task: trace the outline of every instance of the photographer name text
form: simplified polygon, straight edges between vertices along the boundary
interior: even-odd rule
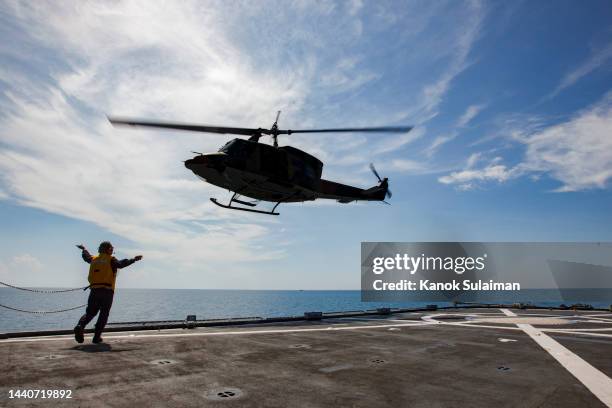
[[[487,281],[479,280],[474,281],[470,280],[454,280],[446,282],[437,282],[424,279],[416,281],[403,279],[395,282],[386,282],[382,280],[374,280],[372,288],[376,291],[458,291],[462,290],[477,291],[516,291],[520,290],[520,283],[516,282],[496,282],[492,280]]]

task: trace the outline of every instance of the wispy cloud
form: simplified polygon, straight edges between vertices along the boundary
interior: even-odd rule
[[[428,147],[424,150],[425,154],[429,157],[433,156],[441,146],[451,141],[457,137],[458,133],[456,132],[451,132],[450,134],[441,136],[437,136]]]
[[[601,101],[577,114],[570,121],[551,126],[540,132],[530,135],[523,140],[526,147],[525,159],[522,167],[528,171],[546,173],[563,184],[557,191],[576,191],[595,188],[605,188],[612,177],[612,139],[610,129],[612,129],[612,94],[608,93]]]
[[[457,38],[454,44],[450,60],[445,71],[436,82],[426,86],[423,90],[423,102],[422,120],[425,122],[438,115],[437,109],[450,87],[452,81],[470,65],[468,58],[474,44],[479,37],[482,23],[486,13],[482,4],[478,1],[472,1],[467,4],[468,15],[464,16],[467,20],[465,25],[461,25],[457,33]]]
[[[427,157],[431,157],[444,145],[450,142],[459,136],[459,132],[456,130],[449,130],[446,134],[437,136],[433,140],[423,151]],[[461,128],[465,127],[487,106],[483,104],[477,104],[475,105],[470,105],[457,121],[456,123],[456,127]]]
[[[565,89],[572,86],[581,79],[603,66],[609,61],[612,60],[612,42],[605,47],[597,50],[596,50],[590,55],[588,59],[568,73],[562,78],[560,82],[554,90],[543,99],[545,100],[552,99]]]
[[[478,1],[468,2],[468,14],[464,18],[466,24],[461,26],[455,36],[455,40],[452,48],[447,50],[449,59],[445,69],[436,81],[425,86],[422,91],[422,97],[419,109],[414,115],[417,124],[427,123],[439,114],[439,108],[450,89],[453,80],[472,64],[469,57],[475,43],[479,38],[486,12],[484,6]],[[444,134],[437,136],[422,152],[430,158],[445,144],[455,139],[458,135],[457,130],[449,130]],[[479,113],[486,106],[482,105],[471,105],[458,122],[458,127],[463,127]]]
[[[502,158],[498,156],[478,169],[475,165],[483,160],[483,153],[471,154],[464,170],[451,173],[438,179],[443,184],[454,184],[464,189],[472,188],[479,183],[494,182],[502,183],[510,179],[526,175],[537,181],[543,173],[563,184],[554,191],[563,192],[578,191],[597,188],[606,188],[612,176],[612,138],[609,133],[612,126],[612,93],[608,93],[601,101],[574,115],[571,119],[554,125],[544,126],[536,120],[527,122],[521,127],[516,128],[507,135],[512,142],[525,146],[525,152],[522,161],[514,166],[508,167],[502,163]]]
[[[437,178],[439,182],[445,184],[455,184],[459,190],[469,190],[473,189],[481,183],[492,182],[502,183],[512,178],[517,177],[520,173],[518,167],[510,168],[501,163],[502,157],[496,157],[491,160],[485,165],[479,168],[475,168],[476,162],[480,160],[480,153],[469,157],[467,161],[467,168],[461,171],[453,172],[448,175]]]
[[[477,104],[475,105],[470,105],[466,110],[464,114],[458,119],[457,124],[458,127],[464,127],[468,125],[487,105],[481,104]]]
[[[360,87],[379,78],[379,75],[366,69],[357,69],[360,58],[354,56],[352,57],[339,60],[331,70],[330,72],[324,72],[320,79],[321,85],[327,89],[327,91],[340,92],[346,92]]]

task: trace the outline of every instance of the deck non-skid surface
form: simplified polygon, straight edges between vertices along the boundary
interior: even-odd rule
[[[81,346],[68,336],[0,340],[0,354],[3,365],[0,381],[0,406],[85,406],[89,407],[162,406],[200,407],[205,406],[343,406],[376,407],[380,406],[441,407],[467,406],[474,407],[606,407],[605,390],[597,390],[598,381],[608,381],[612,373],[612,314],[601,312],[533,311],[489,309],[456,309],[451,310],[364,317],[328,319],[321,321],[180,330],[109,333],[105,335],[106,345],[91,345],[89,336]],[[72,390],[72,400],[9,399],[9,390]],[[544,346],[535,341],[529,327],[551,340]]]

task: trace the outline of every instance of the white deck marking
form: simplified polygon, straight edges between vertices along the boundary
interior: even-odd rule
[[[601,401],[608,407],[612,407],[612,380],[602,372],[556,341],[542,331],[529,324],[516,324],[519,327],[554,358],[575,377]],[[517,317],[515,313],[507,309],[499,309],[507,316]]]
[[[610,318],[604,318],[592,316],[590,316],[587,318],[594,320],[604,322],[612,323],[612,319]]]
[[[560,329],[558,330],[562,330],[572,332],[603,332],[612,331],[612,327],[608,327],[610,328],[566,328]],[[553,329],[547,328],[545,329],[539,329],[543,331],[548,331]]]
[[[453,326],[458,326],[474,328],[479,328],[496,329],[503,330],[520,331],[521,329],[517,327],[509,326],[497,326],[478,324],[469,323],[451,322],[438,322],[441,324]]]
[[[237,335],[260,334],[296,333],[303,332],[334,331],[369,329],[380,328],[420,326],[427,326],[428,324],[421,322],[414,322],[410,323],[404,323],[361,326],[337,327],[330,326],[314,328],[286,329],[256,330],[230,331],[209,332],[199,333],[176,333],[140,334],[119,335],[105,334],[104,339],[133,338],[149,338],[172,337],[209,336]],[[71,340],[73,337],[69,335],[61,335],[63,336],[38,338],[28,338],[0,340],[0,344],[7,343],[32,342],[62,340]]]
[[[590,336],[612,338],[612,334],[598,333],[589,332],[575,331],[571,331],[560,329],[545,329],[547,330],[542,330],[548,333],[559,333],[575,335]]]
[[[507,309],[500,309],[500,310],[504,315],[512,317],[516,317],[518,315],[513,312]]]
[[[522,329],[512,326],[497,326],[478,324],[473,324],[477,321],[455,322],[451,322],[436,320],[435,318],[439,316],[447,316],[450,314],[439,314],[424,316],[423,315],[422,320],[432,324],[445,325],[456,326],[460,326],[474,328],[485,328],[507,330],[519,331]],[[473,316],[471,314],[465,316]]]
[[[408,323],[423,324],[428,324],[430,323],[422,320],[400,319],[388,319],[366,318],[342,318],[342,320],[364,321],[369,321],[390,322]]]

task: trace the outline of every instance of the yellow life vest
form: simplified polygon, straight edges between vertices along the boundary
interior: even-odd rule
[[[88,279],[91,288],[108,288],[114,290],[116,277],[112,270],[111,261],[111,256],[107,254],[100,254],[92,258],[90,265]]]

